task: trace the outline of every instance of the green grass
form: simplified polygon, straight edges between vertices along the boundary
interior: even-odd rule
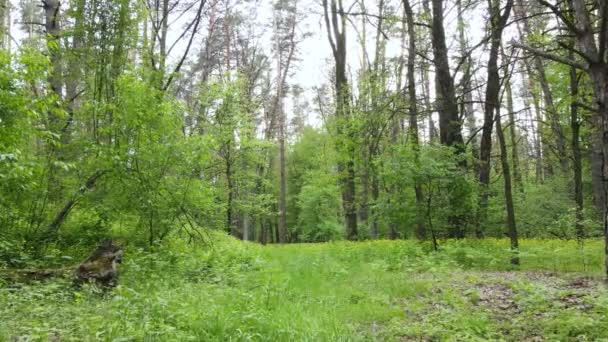
[[[57,337],[62,341],[208,341],[213,340],[250,341],[453,340],[498,340],[517,341],[542,337],[546,340],[608,340],[608,291],[597,279],[602,273],[602,246],[600,241],[587,241],[582,251],[575,242],[531,240],[522,241],[520,253],[522,264],[518,271],[509,266],[508,240],[469,240],[444,242],[439,253],[431,252],[430,246],[412,241],[343,242],[262,247],[217,235],[213,248],[174,243],[153,254],[128,249],[122,269],[121,286],[108,293],[101,293],[92,287],[74,291],[67,280],[27,285],[17,289],[8,286],[0,287],[0,340],[48,340]],[[590,276],[591,280],[581,279],[583,275]]]

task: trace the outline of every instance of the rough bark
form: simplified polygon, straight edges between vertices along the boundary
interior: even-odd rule
[[[443,0],[432,0],[432,20],[431,25],[432,35],[433,61],[435,68],[435,80],[437,99],[437,109],[439,116],[439,130],[440,142],[444,145],[449,146],[454,148],[456,154],[461,155],[465,152],[465,148],[461,130],[462,126],[459,114],[459,108],[455,91],[454,80],[450,70],[448,52],[446,44],[444,25]],[[460,213],[457,214],[451,213],[448,218],[449,225],[448,232],[448,237],[460,238],[464,238],[466,222],[464,215]],[[450,192],[450,202],[456,206],[459,200]],[[466,166],[466,158],[461,158],[458,164],[463,170]]]
[[[509,135],[511,147],[511,156],[513,172],[514,184],[517,190],[523,191],[523,184],[522,177],[520,169],[520,164],[518,147],[515,115],[514,111],[512,90],[511,81],[509,77],[505,84],[505,92],[507,99],[507,107],[509,122]]]
[[[357,216],[355,198],[355,147],[353,142],[354,134],[350,125],[350,93],[346,71],[346,15],[341,0],[331,0],[331,5],[328,4],[328,0],[323,0],[325,22],[328,33],[328,39],[331,46],[335,64],[335,77],[334,81],[336,97],[336,110],[335,114],[338,140],[337,149],[340,154],[340,159],[338,166],[341,180],[342,202],[346,226],[346,235],[348,239],[353,240],[357,238]]]
[[[113,244],[112,240],[103,240],[87,259],[82,262],[75,271],[75,283],[80,285],[84,283],[91,282],[101,285],[112,287],[118,285],[118,264],[122,263],[123,253],[123,247]]]
[[[500,13],[500,7],[498,2],[494,1],[490,1],[491,32],[490,45],[490,52],[487,67],[488,72],[484,108],[484,117],[480,147],[479,166],[479,173],[478,175],[481,188],[480,190],[479,207],[476,233],[477,237],[481,237],[483,233],[483,229],[487,222],[487,212],[489,193],[490,171],[491,170],[490,163],[492,147],[492,129],[494,125],[494,119],[497,108],[500,106],[500,76],[498,70],[498,60],[502,37],[502,33],[511,11],[513,1],[509,0],[506,4],[503,14]]]
[[[409,0],[403,0],[404,10],[407,22],[408,46],[407,79],[408,106],[409,122],[409,136],[414,154],[414,162],[419,168],[420,164],[420,152],[418,130],[418,117],[417,100],[415,74],[415,57],[417,52],[414,25],[414,15]],[[424,212],[424,196],[420,182],[416,180],[414,188],[416,200],[416,223],[415,234],[418,239],[426,239],[427,235],[426,230]]]
[[[479,140],[476,134],[477,133],[476,120],[474,113],[472,76],[473,61],[468,50],[469,49],[468,42],[465,35],[465,22],[463,15],[462,0],[456,0],[457,18],[457,25],[459,45],[460,54],[464,59],[463,63],[464,73],[460,82],[461,83],[462,91],[461,112],[466,119],[466,125],[468,129],[470,138],[470,144],[472,153],[475,158],[479,157]]]
[[[579,92],[578,87],[577,70],[571,66],[569,75],[570,79],[570,93],[572,100],[570,107],[571,141],[571,146],[573,158],[573,177],[575,207],[575,231],[578,239],[582,241],[585,237],[585,231],[582,223],[583,217],[583,194],[582,171],[582,161],[580,143],[580,124],[578,116],[578,108],[576,101]]]
[[[511,250],[513,254],[511,258],[511,264],[515,265],[519,265],[520,262],[518,254],[518,235],[516,225],[512,191],[512,183],[506,143],[501,123],[500,111],[497,107],[495,116],[496,126],[496,130],[501,153],[501,164],[503,175],[504,183],[505,203],[507,211],[507,225],[508,235],[510,239]]]
[[[434,60],[436,81],[437,103],[437,110],[439,114],[440,142],[445,145],[455,147],[458,152],[464,152],[464,143],[461,131],[461,123],[458,110],[458,105],[455,92],[454,81],[450,69],[448,58],[448,50],[446,44],[445,32],[444,27],[443,0],[432,0],[432,41]]]
[[[8,35],[8,30],[9,22],[8,18],[9,10],[9,0],[0,0],[0,49],[6,49],[8,45],[9,40]]]
[[[59,45],[60,43],[60,4],[59,0],[43,0],[43,7],[45,15],[45,23],[44,23],[47,36],[47,43],[52,69],[48,76],[48,80],[52,91],[61,99],[63,86],[62,71],[61,57]],[[53,114],[50,118],[51,124],[57,125],[58,118]]]

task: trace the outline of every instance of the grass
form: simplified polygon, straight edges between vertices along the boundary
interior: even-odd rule
[[[412,241],[343,242],[263,247],[217,235],[213,248],[189,245],[175,242],[152,254],[128,249],[122,269],[121,286],[105,294],[94,288],[75,290],[64,280],[13,287],[0,285],[0,340],[123,341],[260,341],[455,340],[608,340],[608,290],[597,280],[602,274],[602,246],[600,241],[587,241],[582,251],[575,242],[551,240],[525,240],[521,242],[521,268],[511,270],[508,242],[503,240],[468,240],[443,242],[440,253],[431,252],[430,246]]]

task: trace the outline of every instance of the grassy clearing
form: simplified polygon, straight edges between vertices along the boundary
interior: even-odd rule
[[[298,341],[383,340],[585,340],[608,339],[608,290],[596,279],[601,273],[601,241],[588,241],[582,251],[575,242],[530,240],[521,242],[522,268],[515,272],[510,270],[507,240],[451,241],[442,244],[442,251],[434,254],[427,245],[411,241],[339,242],[334,243],[262,247],[218,236],[213,248],[195,247],[175,243],[153,254],[128,249],[119,288],[103,295],[91,287],[74,292],[65,280],[25,286],[19,289],[0,287],[0,340],[49,340],[156,341],[249,340]]]

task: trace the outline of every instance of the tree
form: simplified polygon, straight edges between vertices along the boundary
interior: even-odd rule
[[[444,18],[443,7],[443,0],[432,0],[432,42],[434,58],[435,74],[437,98],[437,110],[439,114],[440,134],[440,140],[442,144],[455,147],[459,153],[464,152],[464,143],[461,131],[462,124],[459,116],[458,105],[455,93],[454,80],[450,70],[448,58],[448,53],[443,22]]]
[[[337,148],[339,155],[338,172],[339,170],[342,186],[342,202],[345,218],[347,238],[353,240],[357,238],[357,221],[355,183],[355,149],[352,139],[354,133],[350,125],[350,93],[348,81],[346,74],[346,14],[343,7],[342,0],[330,0],[332,5],[328,5],[328,0],[323,0],[325,25],[335,64],[334,84],[336,95],[336,106],[335,117],[337,133]]]
[[[404,11],[407,19],[408,43],[407,83],[409,122],[409,132],[411,143],[414,153],[415,163],[420,164],[419,150],[418,125],[418,117],[416,88],[415,71],[415,57],[417,53],[414,25],[414,15],[409,0],[403,0]],[[427,235],[423,203],[424,205],[424,196],[421,185],[416,180],[415,189],[416,202],[417,210],[417,217],[416,236],[420,239],[425,239]]]
[[[500,1],[489,1],[490,27],[490,49],[487,70],[487,82],[484,106],[484,117],[480,147],[479,181],[481,185],[479,204],[479,210],[476,234],[480,237],[483,227],[487,221],[488,191],[490,180],[490,162],[492,147],[492,128],[494,124],[493,120],[497,109],[500,105],[499,101],[500,95],[500,78],[498,70],[498,61],[502,39],[502,33],[509,17],[513,4],[513,0],[508,0],[502,15],[500,12]]]
[[[600,189],[595,191],[603,194],[602,198],[608,198],[608,163],[604,162],[608,159],[608,64],[606,53],[608,40],[608,6],[603,2],[599,2],[598,15],[592,22],[585,0],[570,0],[568,9],[572,14],[571,18],[556,5],[544,0],[537,1],[555,14],[561,23],[575,39],[576,47],[572,48],[565,43],[559,44],[564,48],[573,50],[577,55],[582,57],[582,61],[562,56],[524,44],[514,43],[513,45],[530,52],[535,55],[585,71],[591,81],[595,106],[587,106],[594,109],[594,114],[592,119],[594,131],[593,150],[602,152],[594,154],[593,168],[601,169],[602,181],[593,185]],[[603,213],[605,245],[605,260],[606,276],[608,280],[608,202],[604,201]]]
[[[279,203],[279,217],[278,230],[279,234],[278,238],[280,243],[285,243],[287,240],[287,209],[286,200],[287,194],[285,158],[285,140],[286,120],[283,108],[284,89],[286,85],[286,80],[290,70],[296,49],[296,27],[298,16],[296,0],[290,2],[284,1],[280,2],[275,5],[275,15],[274,20],[277,73],[276,115],[278,119],[279,169],[280,186]]]

